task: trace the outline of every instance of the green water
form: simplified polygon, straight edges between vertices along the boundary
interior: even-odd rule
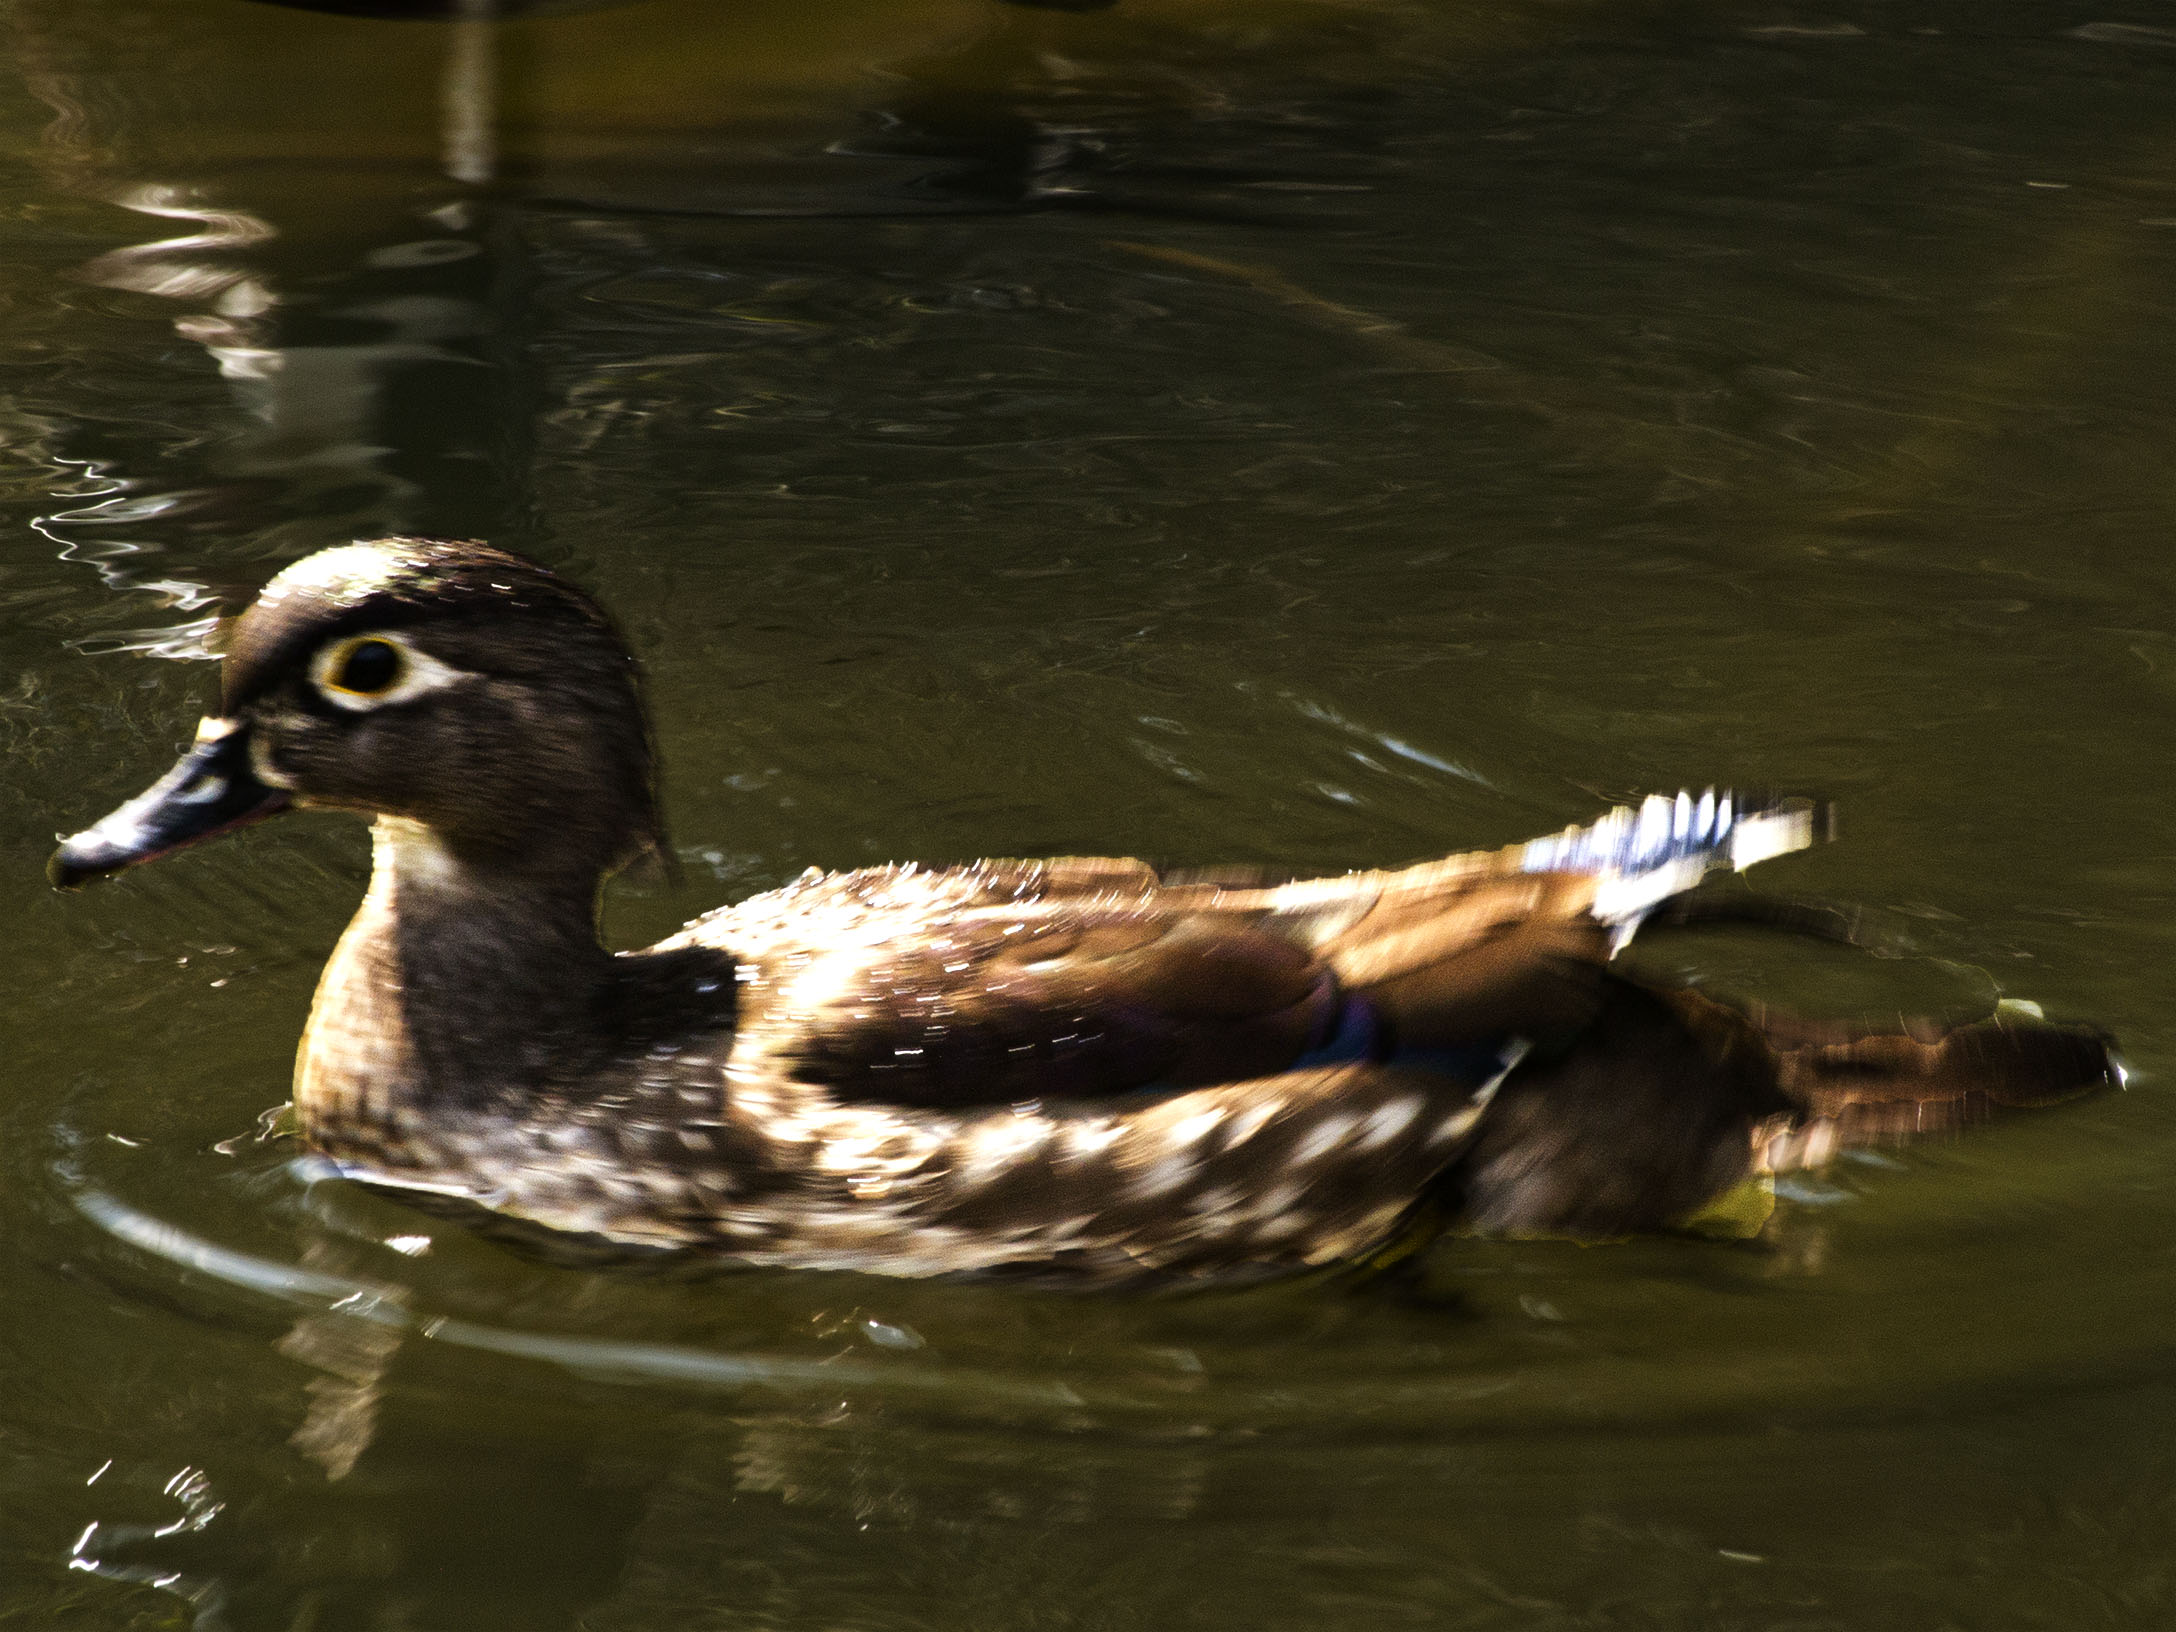
[[[828,5],[671,0],[469,34],[204,0],[15,0],[0,96],[0,744],[0,960],[10,996],[0,1134],[0,1626],[344,1629],[1439,1628],[2163,1628],[2176,1616],[2176,1137],[2165,1004],[2176,890],[2164,747],[2175,706],[2176,28],[2139,0],[1407,4],[1141,0],[1080,17],[960,0]],[[1527,836],[1636,792],[1729,781],[1833,795],[1845,842],[1768,868],[1773,886],[1867,903],[1904,956],[1854,961],[1715,940],[1651,953],[1701,977],[1838,1012],[2030,1000],[2116,1029],[2135,1073],[2130,1092],[1799,1183],[1758,1242],[1442,1243],[1407,1297],[1303,1286],[1188,1301],[1075,1300],[847,1277],[625,1278],[536,1265],[384,1202],[297,1178],[288,1141],[254,1139],[366,861],[356,824],[297,816],[69,898],[42,885],[49,844],[160,771],[211,697],[200,621],[306,549],[392,528],[486,535],[573,571],[617,610],[648,663],[682,877],[617,890],[610,928],[629,944],[812,864],[1075,851],[1341,869]]]

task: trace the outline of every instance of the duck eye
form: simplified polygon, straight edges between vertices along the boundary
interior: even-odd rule
[[[353,695],[370,696],[385,692],[400,679],[404,666],[400,651],[386,640],[365,638],[354,643],[330,665],[326,684],[333,688]]]

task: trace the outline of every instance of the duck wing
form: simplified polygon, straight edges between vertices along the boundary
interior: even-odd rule
[[[1174,1089],[1260,1077],[1283,1069],[1335,1026],[1337,984],[1321,958],[1254,912],[1218,910],[1211,902],[1163,900],[1154,872],[1137,864],[1065,861],[985,864],[959,873],[887,868],[809,880],[705,922],[705,938],[733,955],[740,979],[735,1065],[826,1088],[834,1101],[938,1109],[1105,1097],[1155,1086]]]
[[[1271,883],[1237,872],[1161,875],[1141,861],[1103,858],[984,862],[960,869],[882,868],[804,879],[699,921],[663,947],[701,943],[731,953],[741,976],[736,1065],[823,1087],[838,1101],[945,1109],[1235,1083],[1331,1060],[1419,1061],[1484,1081],[1512,1039],[1554,1050],[1584,1032],[1604,1011],[1610,951],[1646,913],[1723,861],[1739,863],[1811,842],[1814,808],[1802,801],[1756,806],[1713,795],[1659,800],[1540,841],[1395,869]]]

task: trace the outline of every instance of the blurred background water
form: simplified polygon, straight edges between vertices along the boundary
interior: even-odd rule
[[[11,0],[0,102],[0,743],[0,960],[10,992],[0,1150],[0,1626],[343,1629],[2165,1627],[2176,1610],[2176,1424],[2167,731],[2175,705],[2176,28],[2140,0],[1141,0],[1078,15],[975,0],[666,0],[500,25],[389,23],[213,0]],[[307,549],[388,529],[487,536],[574,572],[619,612],[649,666],[682,880],[629,880],[608,905],[622,944],[817,864],[1079,851],[1339,869],[1526,837],[1640,791],[1734,781],[1834,795],[1846,842],[1772,868],[1774,887],[1869,903],[1899,957],[1838,960],[1716,940],[1667,949],[1683,973],[1837,1012],[1975,1008],[2007,995],[2116,1028],[2136,1073],[2129,1093],[1792,1185],[1759,1240],[1440,1244],[1400,1296],[1309,1285],[1185,1301],[1066,1299],[835,1276],[625,1277],[542,1266],[338,1185],[306,1188],[266,1129],[316,975],[366,869],[358,823],[293,818],[72,898],[42,886],[48,845],[161,770],[210,698],[209,620]]]

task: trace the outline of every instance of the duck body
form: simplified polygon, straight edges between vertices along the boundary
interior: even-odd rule
[[[1821,1160],[1839,1143],[2066,1096],[2111,1078],[2105,1041],[2083,1029],[2010,1023],[1874,1038],[1782,1023],[1626,977],[1609,959],[1649,913],[1707,873],[1810,843],[1819,814],[1808,803],[1677,797],[1533,843],[1390,870],[1272,883],[1245,874],[1165,875],[1131,859],[1065,858],[818,874],[705,916],[654,948],[612,956],[596,939],[601,880],[658,832],[634,666],[602,613],[546,570],[481,545],[393,539],[320,553],[281,573],[234,629],[222,707],[183,762],[149,793],[63,845],[52,870],[69,884],[303,803],[374,814],[373,881],[323,975],[298,1060],[295,1101],[303,1138],[343,1174],[426,1204],[472,1207],[610,1250],[909,1275],[982,1275],[1087,1287],[1244,1281],[1366,1258],[1450,1218],[1492,1229],[1601,1236],[1669,1226],[1759,1170]]]
[[[295,1101],[306,1140],[350,1176],[455,1197],[594,1241],[722,1254],[753,1263],[1108,1282],[1272,1275],[1348,1259],[1395,1237],[1475,1126],[1478,1096],[1533,1032],[1576,1034],[1602,1000],[1597,927],[1565,909],[1553,936],[1539,911],[1566,881],[1514,875],[1482,857],[1292,886],[1168,883],[1142,864],[1081,858],[819,874],[704,917],[654,949],[585,961],[554,952],[548,986],[500,950],[540,945],[532,924],[492,921],[417,834],[381,820],[372,893],[327,968],[301,1053]],[[1355,922],[1428,899],[1438,920],[1457,894],[1471,923],[1461,949],[1509,964],[1460,984],[1467,1015],[1429,1015],[1460,1047],[1428,1049],[1339,1036],[1361,1015],[1378,1035],[1382,1013],[1338,977],[1362,978]]]

